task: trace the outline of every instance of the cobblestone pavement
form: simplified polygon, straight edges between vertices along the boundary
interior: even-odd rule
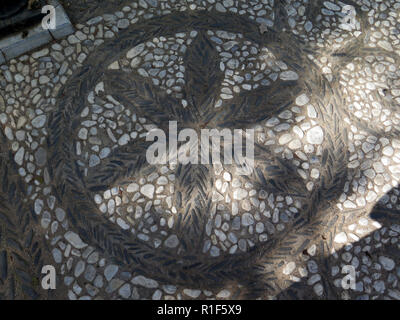
[[[111,1],[93,1],[62,1],[76,26],[76,34],[0,66],[0,73],[0,298],[16,299],[400,299],[399,204],[400,156],[400,1],[388,0],[377,1],[169,0]],[[179,128],[254,129],[256,146],[255,170],[251,176],[239,176],[231,165],[151,165],[146,162],[146,135],[153,128],[167,129],[168,121],[177,121]],[[55,265],[57,272],[57,290],[44,291],[40,284],[42,265]],[[355,272],[355,287],[347,290],[342,286],[343,270],[351,266]],[[348,23],[348,4],[356,9]]]

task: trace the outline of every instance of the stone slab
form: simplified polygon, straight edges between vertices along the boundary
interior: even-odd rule
[[[0,40],[0,49],[5,56],[6,60],[10,60],[11,59],[19,56],[29,51],[31,51],[53,40],[48,30],[43,30],[41,23],[28,30],[28,34],[25,38],[22,32],[17,33],[9,36]]]
[[[0,50],[0,65],[4,63],[6,60],[4,55]]]
[[[75,31],[73,26],[70,21],[66,13],[61,5],[55,5],[56,15],[56,29],[54,30],[49,30],[53,38],[58,40],[63,38],[71,34]]]
[[[51,0],[48,2],[55,7],[56,13],[56,30],[47,30],[43,29],[41,23],[39,23],[28,29],[28,35],[23,37],[23,32],[15,33],[0,39],[0,51],[4,56],[0,55],[0,63],[2,63],[11,59],[19,56],[27,52],[34,50],[55,39],[58,40],[67,36],[74,32],[74,28],[71,23],[61,4],[57,1]]]

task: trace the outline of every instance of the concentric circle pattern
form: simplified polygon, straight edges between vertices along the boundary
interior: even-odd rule
[[[400,128],[399,1],[308,1],[238,0],[209,1],[139,0],[76,24],[77,31],[66,39],[0,66],[1,177],[0,212],[0,298],[112,299],[347,299],[400,299],[399,232]],[[205,129],[254,131],[255,151],[254,171],[248,176],[239,175],[236,165],[219,164],[150,164],[145,155],[150,145],[146,138],[156,128],[168,133],[170,122],[177,124],[178,131],[188,128],[198,133]],[[55,265],[57,272],[57,290],[53,292],[41,290],[39,281],[41,265]],[[354,269],[354,286],[348,290],[342,286],[346,268]]]

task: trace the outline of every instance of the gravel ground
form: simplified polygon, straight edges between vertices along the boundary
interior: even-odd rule
[[[71,20],[73,24],[80,22],[85,21],[91,18],[102,14],[108,11],[113,8],[119,7],[124,4],[131,2],[126,0],[58,0],[63,6]]]
[[[232,1],[179,1],[141,0],[132,1],[62,1],[77,29],[74,34],[0,66],[0,228],[0,298],[17,299],[207,299],[400,299],[400,188],[400,52],[400,1],[348,1],[356,7],[350,16],[342,1]],[[248,130],[246,137],[254,135],[255,155],[254,170],[247,176],[241,175],[237,164],[198,164],[150,163],[145,156],[151,145],[145,139],[155,127],[167,133],[176,121],[180,130],[190,128],[195,135],[206,129]],[[40,287],[40,269],[45,264],[55,265],[57,272],[57,290],[48,292]],[[341,280],[350,272],[350,276],[351,288],[344,286]]]

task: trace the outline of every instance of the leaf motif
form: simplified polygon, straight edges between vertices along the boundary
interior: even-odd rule
[[[114,97],[124,105],[131,107],[138,116],[143,117],[147,119],[159,127],[167,131],[169,121],[176,121],[180,122],[184,119],[191,118],[187,111],[180,105],[179,101],[169,95],[165,92],[161,91],[159,87],[153,85],[150,80],[120,71],[107,71],[104,76],[105,80],[106,91],[112,92]]]
[[[0,300],[5,299],[9,300],[16,299],[37,299],[45,297],[40,289],[37,279],[41,272],[41,268],[44,263],[45,254],[42,251],[44,238],[41,238],[41,234],[34,231],[36,221],[33,220],[29,210],[25,205],[22,199],[26,197],[25,188],[19,183],[14,162],[11,156],[8,159],[4,157],[0,157],[0,174],[1,180],[0,213]],[[0,131],[0,146],[5,145],[5,138]]]
[[[188,228],[192,230],[191,234],[187,234],[191,240],[195,238],[203,231],[204,221],[206,217],[206,212],[209,212],[210,206],[210,191],[214,183],[210,167],[203,165],[195,165],[189,164],[187,165],[179,165],[176,174],[176,185],[179,190],[175,196],[175,201],[177,208],[182,208],[182,217],[178,229],[187,230]]]
[[[107,190],[106,189],[110,186],[115,184],[117,180],[138,175],[140,171],[150,166],[146,159],[146,152],[151,143],[140,140],[126,146],[115,149],[110,156],[102,161],[101,166],[88,169],[87,186],[88,189],[95,192]]]
[[[196,116],[196,120],[204,121],[208,121],[208,118],[215,113],[214,103],[220,90],[223,78],[223,74],[220,70],[219,65],[220,61],[218,53],[213,45],[210,41],[205,32],[200,32],[187,52],[184,58],[185,62],[185,67],[186,73],[185,78],[187,82],[185,93],[186,93],[186,99],[189,103],[189,107]]]
[[[224,127],[243,128],[258,122],[260,122],[277,115],[286,109],[291,103],[291,97],[296,95],[300,90],[296,85],[296,81],[285,81],[277,80],[273,85],[264,89],[253,90],[251,93],[241,93],[238,97],[234,99],[231,105],[224,108],[220,113],[216,115],[216,121],[220,127]]]

